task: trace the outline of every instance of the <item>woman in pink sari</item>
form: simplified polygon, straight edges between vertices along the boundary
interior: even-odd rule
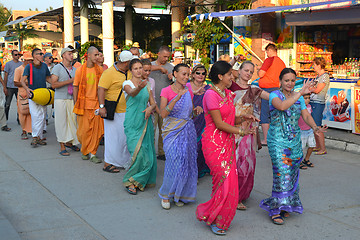
[[[210,71],[209,76],[214,86],[206,92],[204,96],[203,104],[205,115],[206,126],[204,130],[202,141],[202,146],[206,164],[209,166],[211,172],[213,184],[211,199],[197,207],[196,214],[198,220],[203,221],[210,226],[214,234],[221,235],[225,235],[228,228],[235,215],[238,202],[238,181],[236,169],[235,144],[235,134],[239,134],[243,136],[250,133],[254,133],[254,129],[252,130],[248,129],[244,130],[233,125],[240,124],[244,118],[235,118],[234,95],[231,91],[226,89],[230,86],[233,80],[231,65],[224,61],[218,61],[212,67]]]
[[[238,175],[239,193],[239,201],[237,209],[241,210],[245,210],[248,208],[242,202],[248,199],[253,188],[254,182],[254,177],[256,161],[256,151],[259,145],[261,149],[261,144],[259,134],[254,135],[237,136],[235,140],[236,144],[236,162]],[[251,61],[246,61],[241,64],[239,71],[239,78],[234,81],[229,89],[236,94],[234,101],[236,112],[236,116],[241,115],[251,114],[258,118],[260,117],[260,113],[261,99],[269,100],[269,93],[256,86],[247,84],[252,77],[254,72],[254,65]],[[244,122],[242,125],[243,129],[248,127],[253,128],[259,125],[255,123]]]

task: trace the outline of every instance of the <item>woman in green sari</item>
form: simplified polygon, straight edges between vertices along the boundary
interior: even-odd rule
[[[127,190],[131,194],[137,194],[137,189],[143,192],[145,187],[155,186],[157,167],[154,140],[154,132],[153,123],[150,117],[152,112],[156,106],[150,86],[147,81],[141,79],[142,69],[142,62],[138,59],[134,59],[130,61],[129,67],[132,74],[131,80],[128,80],[123,83],[123,88],[126,100],[126,111],[124,125],[124,130],[127,140],[127,146],[131,156],[132,156],[132,164],[128,171],[123,178],[123,183]]]

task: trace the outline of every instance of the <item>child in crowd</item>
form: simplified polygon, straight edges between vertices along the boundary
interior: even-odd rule
[[[309,159],[312,153],[314,148],[316,145],[314,133],[310,126],[307,125],[304,121],[302,117],[300,115],[300,119],[298,121],[299,126],[301,130],[301,136],[302,146],[303,152],[307,145],[309,147],[308,148],[305,156],[300,166],[300,169],[307,169],[307,167],[314,167],[313,163],[311,163]],[[310,114],[312,113],[310,102],[310,94],[306,94],[302,96],[304,97],[305,103]]]

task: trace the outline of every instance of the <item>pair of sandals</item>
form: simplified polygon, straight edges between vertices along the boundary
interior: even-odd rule
[[[119,167],[117,167],[111,164],[110,164],[105,167],[104,165],[103,171],[111,173],[119,173],[120,171]]]
[[[220,228],[215,225],[217,224],[211,224],[210,227],[213,233],[217,235],[226,235],[226,231],[225,230]]]
[[[314,167],[314,165],[311,161],[310,163],[310,160],[306,160],[304,159],[301,163],[299,168],[303,170],[307,169],[309,167]]]
[[[288,218],[290,216],[289,212],[283,211],[281,211],[279,215],[275,217],[271,216],[271,219],[274,224],[279,225],[283,225],[285,223],[284,219]],[[275,221],[277,220],[282,220],[280,221]]]
[[[69,148],[76,152],[79,152],[80,150],[80,148],[74,145],[65,145],[66,148]],[[63,156],[70,156],[70,154],[66,149],[61,151],[58,153]]]
[[[1,130],[7,132],[11,131],[11,128],[10,128],[6,125],[2,127],[1,126]]]
[[[133,187],[129,186],[127,187],[126,188],[128,193],[133,195],[137,195],[137,191],[136,186]]]

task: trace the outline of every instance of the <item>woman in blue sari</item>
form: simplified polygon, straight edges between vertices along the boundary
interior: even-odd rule
[[[170,201],[172,198],[177,206],[182,206],[186,203],[195,201],[197,189],[197,178],[198,174],[197,165],[197,138],[194,123],[192,119],[194,110],[198,114],[202,112],[201,106],[193,109],[192,92],[187,89],[186,84],[189,78],[190,68],[185,64],[179,64],[174,67],[173,74],[176,80],[174,84],[162,89],[161,94],[160,112],[163,119],[162,133],[163,139],[163,144],[166,158],[164,175],[163,179],[163,183],[159,191],[159,196],[161,199],[161,204],[164,209],[170,209]]]
[[[273,223],[279,225],[284,224],[284,218],[288,218],[290,212],[302,213],[303,209],[299,196],[299,166],[303,159],[303,154],[301,140],[300,128],[298,125],[298,120],[301,115],[305,122],[313,129],[315,134],[324,131],[324,128],[319,128],[315,123],[313,119],[307,110],[302,94],[310,93],[311,82],[304,82],[303,88],[298,92],[293,91],[296,80],[296,75],[295,71],[289,68],[284,68],[280,74],[280,90],[273,91],[270,95],[269,99],[270,111],[270,127],[267,140],[269,152],[271,158],[273,169],[273,179],[272,196],[261,201],[260,207],[268,211]]]
[[[130,62],[129,68],[132,73],[132,80],[128,80],[123,83],[123,88],[126,100],[126,112],[124,124],[124,130],[127,140],[128,149],[132,158],[132,164],[128,171],[123,178],[123,183],[127,190],[131,194],[137,194],[137,189],[143,192],[145,187],[155,186],[157,167],[154,143],[154,132],[153,123],[150,116],[156,105],[151,92],[150,86],[147,81],[141,79],[142,71],[142,64],[139,59],[135,59]]]

